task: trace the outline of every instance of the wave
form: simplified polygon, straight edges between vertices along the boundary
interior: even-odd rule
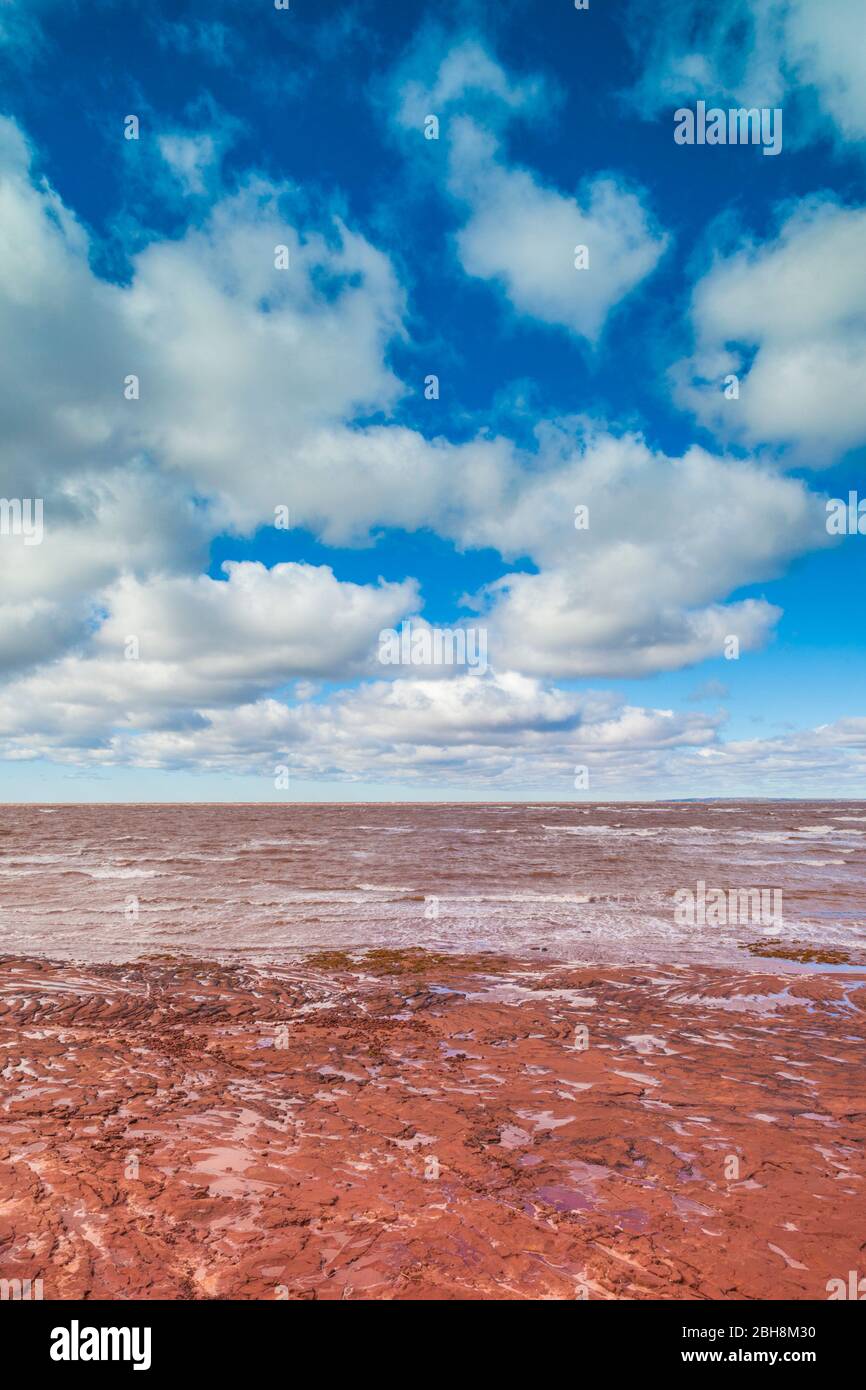
[[[655,828],[637,828],[601,825],[575,826],[563,826],[544,824],[543,829],[566,834],[589,835],[608,835],[616,837],[643,838],[655,837],[661,832]]]
[[[355,888],[363,892],[407,893],[412,893],[416,890],[411,887],[395,885],[360,883],[356,883]]]
[[[102,869],[89,869],[79,868],[72,872],[85,875],[90,878],[99,880],[108,879],[112,880],[121,879],[130,879],[149,878],[159,876],[163,876],[156,870],[124,868],[112,869],[108,868]]]
[[[837,859],[797,859],[780,861],[778,862],[787,863],[797,866],[808,867],[817,867],[840,866],[847,864],[848,860],[835,858]]]

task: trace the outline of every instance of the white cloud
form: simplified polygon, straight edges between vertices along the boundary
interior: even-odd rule
[[[721,655],[726,636],[737,635],[742,651],[764,645],[780,612],[762,599],[723,603],[731,589],[773,577],[793,555],[828,542],[822,506],[803,483],[695,448],[679,459],[652,452],[639,436],[615,437],[580,420],[540,428],[536,450],[524,453],[506,439],[482,439],[463,445],[427,441],[410,431],[384,427],[317,437],[313,450],[299,450],[299,480],[291,494],[293,521],[316,531],[334,546],[362,541],[373,526],[431,527],[461,548],[494,548],[509,562],[528,557],[541,573],[511,573],[476,596],[473,623],[489,630],[488,658],[494,667],[556,677],[651,674]],[[120,559],[113,544],[100,546],[97,532],[86,528],[54,552],[52,535],[25,555],[34,577],[15,576],[21,598],[56,593],[78,580],[106,584]],[[192,626],[215,648],[232,639],[230,592],[235,595],[239,623],[246,610],[254,632],[258,598],[280,596],[280,573],[255,570],[256,584],[242,585],[243,571],[232,571],[229,583],[199,579]],[[141,610],[110,617],[91,644],[97,650],[107,630],[118,641],[120,630],[174,633],[172,614],[185,612],[187,583],[151,582],[131,589]],[[373,616],[358,641],[416,611],[419,599],[414,586],[357,589],[373,603]],[[303,633],[319,664],[294,674],[346,674],[339,653],[329,649],[330,668],[311,630]],[[589,507],[589,529],[574,529],[577,506]],[[156,555],[143,550],[140,570],[157,569]],[[332,609],[313,605],[315,621],[329,622]],[[147,594],[153,592],[158,621],[147,617]],[[116,586],[112,602],[116,606],[125,592]],[[112,536],[109,512],[100,521]],[[164,655],[155,637],[148,650]],[[179,545],[186,531],[178,524],[175,533]]]
[[[235,486],[241,459],[247,476],[257,475],[259,495],[269,494],[268,510],[285,500],[297,447],[317,429],[368,408],[388,409],[402,390],[383,360],[386,344],[401,329],[402,295],[388,259],[336,218],[325,233],[281,214],[279,191],[256,181],[216,207],[204,229],[191,229],[181,241],[153,243],[138,257],[124,309],[142,363],[141,429],[166,466],[175,468],[237,503],[243,489]],[[288,247],[290,269],[274,269],[275,246]],[[252,514],[237,506],[239,525],[259,519],[261,502]]]
[[[146,140],[126,148],[126,175],[137,192],[139,202],[146,205],[149,197],[155,199],[163,210],[176,206],[180,214],[189,214],[189,199],[215,202],[226,195],[222,166],[225,155],[245,131],[245,123],[219,106],[210,95],[205,94],[191,101],[185,109],[182,124],[164,128],[157,112],[144,112],[143,121],[154,129],[155,141]]]
[[[29,548],[7,536],[0,541],[3,628],[0,662],[7,672],[53,657],[87,638],[102,612],[102,590],[122,574],[145,576],[201,568],[208,536],[228,526],[273,521],[275,506],[288,502],[299,444],[365,405],[386,406],[401,390],[383,357],[390,337],[401,330],[402,295],[386,257],[334,218],[314,218],[291,191],[255,180],[217,205],[204,225],[177,241],[152,242],[136,259],[129,287],[105,282],[91,271],[88,234],[47,183],[31,169],[31,152],[14,122],[0,118],[0,333],[16,350],[9,353],[0,382],[2,496],[44,499],[45,540]],[[290,246],[290,269],[275,270],[274,249],[279,244]],[[123,383],[131,373],[139,378],[140,399],[125,400]]]
[[[866,786],[866,720],[856,717],[767,739],[723,741],[724,715],[633,706],[610,694],[562,691],[518,673],[489,673],[485,676],[463,675],[450,682],[407,680],[371,682],[321,701],[289,706],[273,697],[186,713],[167,711],[149,723],[120,719],[109,730],[99,721],[97,692],[73,688],[61,709],[56,702],[56,689],[31,678],[0,697],[0,749],[7,758],[49,757],[60,765],[127,766],[261,776],[263,797],[272,792],[275,767],[285,764],[294,780],[376,781],[402,790],[480,788],[508,795],[572,795],[575,767],[589,768],[592,795],[750,795],[759,784],[766,795],[825,795],[829,784],[836,794],[862,795]],[[105,669],[99,674],[109,701],[115,696]],[[31,719],[21,717],[21,698],[31,702]]]
[[[614,308],[654,269],[668,244],[666,236],[656,229],[641,193],[626,188],[612,175],[586,180],[575,198],[543,185],[531,171],[504,163],[495,140],[467,118],[453,121],[450,133],[450,190],[469,207],[469,218],[456,237],[461,265],[468,274],[499,283],[516,311],[564,328],[595,342]]]
[[[726,636],[737,635],[743,651],[765,644],[780,612],[761,598],[726,605],[720,601],[733,589],[778,575],[792,556],[827,543],[823,510],[802,483],[694,447],[679,459],[651,451],[639,436],[617,437],[574,421],[571,426],[545,427],[539,433],[539,457],[512,474],[508,484],[488,491],[488,505],[472,510],[467,507],[455,531],[463,545],[494,546],[508,560],[528,555],[542,570],[538,575],[513,573],[485,590],[492,664],[514,665],[534,674],[556,676],[638,675],[679,668],[722,653]],[[589,529],[575,529],[575,508],[589,507]]]
[[[0,457],[5,489],[23,496],[45,489],[50,478],[77,468],[91,469],[101,457],[119,461],[110,448],[123,416],[122,380],[130,356],[127,333],[120,314],[121,292],[92,275],[88,262],[89,243],[85,231],[51,188],[29,172],[30,152],[23,137],[13,122],[0,117],[0,330],[4,342],[15,344],[15,352],[8,354],[0,380],[0,411],[5,422]]]
[[[534,450],[522,450],[503,437],[482,437],[463,445],[426,440],[411,431],[381,427],[322,436],[300,454],[303,466],[291,499],[298,524],[312,527],[332,545],[358,543],[377,524],[414,529],[427,525],[463,549],[493,548],[508,561],[530,559],[541,574],[513,573],[482,591],[473,603],[490,632],[489,659],[496,669],[512,667],[545,676],[637,675],[676,668],[721,654],[725,636],[738,635],[743,651],[765,644],[780,612],[761,598],[725,605],[730,590],[776,577],[794,555],[828,544],[823,503],[800,482],[750,463],[691,448],[681,459],[652,451],[639,435],[616,436],[584,419],[539,426]],[[590,529],[575,530],[575,507],[589,506]]]
[[[626,14],[625,26],[642,66],[642,74],[630,97],[637,111],[653,117],[664,107],[699,98],[742,106],[773,107],[798,102],[799,119],[786,124],[786,139],[801,143],[830,131],[840,141],[862,142],[866,135],[866,10],[860,0],[732,0],[722,5],[706,5],[703,0],[661,0],[649,10],[633,0]]]
[[[256,521],[283,501],[298,441],[365,408],[387,409],[402,389],[385,362],[386,345],[402,330],[403,295],[387,257],[331,214],[315,215],[297,191],[254,179],[216,205],[203,226],[190,229],[182,239],[151,242],[134,260],[132,280],[126,288],[102,281],[90,270],[88,236],[50,187],[31,178],[27,146],[14,123],[0,118],[0,333],[17,346],[0,383],[0,405],[6,426],[0,460],[6,488],[24,495],[49,488],[52,476],[117,464],[146,452],[205,492],[239,498],[231,486],[241,465],[248,478],[256,474],[262,499],[251,511],[238,504],[238,524]],[[140,379],[140,399],[124,399],[124,379],[132,373]],[[290,269],[275,269],[276,246],[289,247]]]
[[[714,795],[751,795],[757,785],[764,795],[827,796],[862,796],[866,793],[866,720],[856,717],[840,719],[832,724],[794,731],[774,738],[720,742],[703,749],[685,751],[677,757],[678,766],[670,771],[693,786],[695,793],[711,787]]]
[[[866,210],[816,198],[788,214],[773,241],[747,243],[727,256],[719,256],[695,287],[690,310],[695,337],[695,355],[675,367],[673,374],[677,399],[717,432],[744,443],[795,446],[804,463],[822,464],[866,439],[866,261]],[[723,382],[731,372],[740,378],[739,399],[726,399]]]
[[[866,10],[860,0],[823,0],[819,6],[811,0],[794,0],[787,13],[786,36],[794,78],[814,86],[822,109],[829,115],[843,140],[860,141],[866,139]]]
[[[379,632],[417,604],[414,582],[362,586],[338,581],[329,567],[282,563],[269,570],[257,562],[226,564],[227,580],[182,576],[151,577],[145,582],[126,574],[98,596],[103,619],[80,649],[29,675],[8,683],[0,707],[0,729],[17,736],[41,727],[62,739],[70,725],[80,738],[99,748],[113,728],[201,723],[201,708],[244,703],[297,677],[349,677],[371,670]],[[30,644],[35,645],[49,621],[43,600],[27,600],[14,610],[30,619]],[[26,657],[25,633],[12,633]]]
[[[614,174],[594,175],[573,194],[546,185],[536,173],[508,161],[499,133],[517,117],[544,118],[558,99],[556,90],[541,77],[515,78],[474,38],[455,42],[438,30],[427,31],[392,75],[388,94],[396,126],[418,140],[428,116],[436,116],[445,153],[447,191],[464,207],[466,219],[456,238],[457,256],[466,274],[498,284],[514,310],[596,342],[610,313],[655,268],[667,245],[667,237],[656,228],[642,190],[629,188]],[[589,247],[589,268],[575,268],[575,247]]]
[[[54,658],[67,649],[88,640],[99,621],[102,610],[101,592],[121,574],[144,576],[176,572],[205,563],[209,528],[208,509],[196,506],[174,480],[159,477],[152,469],[132,465],[107,473],[76,476],[56,484],[45,506],[42,544],[28,545],[23,536],[0,536],[0,672],[8,672]]]
[[[481,99],[489,102],[487,114],[505,117],[519,113],[533,113],[556,98],[549,84],[537,76],[517,80],[501,66],[478,40],[468,37],[452,44],[440,30],[427,31],[411,49],[391,79],[390,90],[394,95],[394,119],[406,130],[422,131],[427,115],[441,116],[456,105]]]
[[[691,611],[680,606],[660,607],[655,596],[647,593],[645,601],[619,612],[611,596],[605,596],[603,609],[595,605],[578,576],[554,572],[540,575],[512,575],[491,588],[502,596],[492,611],[490,648],[505,663],[519,657],[522,670],[559,676],[638,676],[676,669],[722,655],[728,636],[735,636],[743,653],[764,646],[782,611],[763,600],[751,599],[727,605],[712,605]]]
[[[608,775],[655,775],[673,758],[717,744],[718,715],[622,708],[616,700],[554,689],[547,677],[646,674],[718,655],[722,637],[734,631],[745,650],[768,639],[778,612],[760,598],[726,605],[731,590],[775,575],[792,555],[827,541],[822,512],[801,482],[693,448],[680,458],[654,453],[638,435],[615,436],[582,420],[541,427],[534,449],[486,434],[459,446],[387,424],[359,427],[359,412],[389,410],[403,389],[388,364],[388,348],[404,330],[404,296],[388,257],[329,212],[316,215],[297,191],[252,178],[177,240],[154,239],[134,260],[129,285],[108,284],[92,273],[86,232],[50,188],[29,172],[27,147],[13,124],[0,121],[0,332],[17,347],[0,382],[0,405],[9,429],[0,456],[4,495],[44,496],[46,535],[38,548],[0,544],[2,647],[10,678],[0,692],[0,734],[8,757],[52,756],[61,761],[268,770],[280,748],[308,775],[370,776],[446,784],[455,778],[538,784],[549,773],[559,777],[589,749]],[[315,696],[301,683],[295,708],[276,698],[288,681],[367,677],[378,633],[419,608],[416,584],[348,585],[326,567],[236,565],[219,581],[201,575],[209,536],[266,523],[284,502],[298,524],[333,545],[362,543],[377,527],[429,528],[461,548],[494,547],[510,565],[527,556],[541,573],[514,574],[476,596],[490,634],[489,675],[371,681],[352,692]],[[493,259],[514,300],[592,337],[627,286],[614,276],[592,304],[563,299],[557,320],[555,279],[538,278],[530,237],[524,245],[515,187],[573,242],[572,215],[590,217],[613,238],[622,192],[597,182],[587,187],[585,208],[493,157],[455,171],[470,210],[464,233],[484,260],[473,198],[499,197],[515,236]],[[291,270],[274,270],[274,246],[289,246]],[[123,379],[139,376],[140,400],[124,400]],[[590,507],[590,530],[572,526],[577,504]],[[141,660],[122,657],[127,637],[139,639]],[[477,128],[457,123],[457,141],[476,139]]]
[[[159,148],[162,156],[182,185],[187,193],[200,194],[205,192],[207,176],[219,159],[219,151],[212,135],[208,133],[186,134],[174,132],[158,136]]]
[[[418,601],[415,583],[362,585],[338,581],[329,567],[290,563],[278,564],[269,569],[257,562],[227,562],[223,567],[226,580],[182,576],[142,582],[128,578],[121,579],[108,597],[109,612],[92,645],[95,653],[121,652],[128,633],[137,635],[142,663],[165,669],[168,679],[186,688],[196,686],[195,700],[212,699],[227,684],[235,700],[239,690],[271,686],[297,676],[347,676],[365,669],[381,628],[390,626]]]
[[[384,361],[389,338],[402,330],[402,296],[388,260],[339,222],[328,233],[295,230],[280,214],[280,192],[252,182],[179,240],[154,242],[136,258],[129,288],[104,285],[89,270],[85,235],[48,191],[30,184],[21,139],[7,126],[14,157],[8,212],[14,228],[23,216],[34,265],[23,264],[0,292],[0,324],[26,289],[30,357],[39,361],[44,340],[73,301],[81,337],[44,382],[8,381],[9,397],[31,394],[22,449],[11,450],[12,466],[28,453],[36,476],[49,458],[68,473],[147,453],[157,466],[211,499],[211,528],[267,523],[280,503],[290,506],[293,523],[310,528],[330,544],[357,543],[381,525],[432,529],[464,546],[492,546],[508,558],[530,557],[543,571],[540,576],[512,576],[488,595],[492,663],[552,675],[639,673],[690,663],[717,652],[722,638],[733,630],[745,648],[764,642],[778,614],[761,600],[725,609],[723,601],[730,588],[775,574],[787,558],[813,542],[805,490],[797,484],[695,451],[680,462],[655,456],[637,439],[617,441],[580,424],[542,431],[537,452],[519,451],[506,439],[482,438],[459,447],[396,427],[350,428],[356,409],[393,400],[400,388]],[[55,570],[65,592],[107,585],[123,565],[116,550],[143,529],[133,507],[117,508],[102,521],[115,542],[103,548],[97,577],[87,532],[73,528],[51,542],[52,507],[70,490],[58,483],[47,497],[46,577]],[[576,534],[571,521],[577,503],[592,504],[591,531]],[[125,402],[120,388],[127,369],[140,376],[141,400]],[[133,567],[138,576],[165,567],[167,556],[140,554]],[[273,246],[281,240],[291,248],[291,270],[273,269]],[[44,587],[21,592],[21,601],[48,596]]]
[[[537,782],[552,774],[573,781],[575,761],[591,757],[596,768],[614,767],[619,759],[702,745],[716,738],[719,716],[629,707],[611,696],[560,691],[520,674],[461,675],[451,681],[419,680],[374,681],[332,696],[329,700],[289,707],[274,698],[207,708],[184,715],[169,710],[147,723],[120,717],[106,737],[88,742],[88,729],[95,723],[94,695],[73,684],[64,715],[53,707],[51,690],[32,677],[19,687],[34,712],[26,724],[17,717],[12,695],[0,702],[0,739],[6,756],[50,756],[59,761],[256,773],[271,779],[275,765],[286,761],[295,777],[365,778],[374,770],[377,779],[437,784],[482,780],[485,784]],[[106,669],[98,673],[110,699],[114,695]]]

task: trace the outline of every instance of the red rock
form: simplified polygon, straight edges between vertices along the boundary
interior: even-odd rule
[[[569,1298],[826,1298],[826,1281],[862,1264],[866,1114],[863,1068],[863,977],[756,975],[709,968],[566,968],[534,962],[454,959],[370,967],[255,970],[184,959],[87,968],[12,958],[0,961],[3,1135],[0,1157],[0,1278],[43,1278],[45,1298],[532,1299]],[[589,1029],[586,1051],[574,1046],[580,1024]]]

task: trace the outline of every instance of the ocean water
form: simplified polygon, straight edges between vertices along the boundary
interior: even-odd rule
[[[761,965],[745,948],[762,939],[862,953],[866,945],[866,802],[726,802],[696,803],[236,805],[0,806],[0,953],[116,962],[166,951],[277,962],[319,947],[418,946],[451,951],[488,950],[600,962],[675,960]],[[712,889],[779,889],[783,906],[782,930],[749,923],[719,926],[677,924],[672,894],[700,881]]]

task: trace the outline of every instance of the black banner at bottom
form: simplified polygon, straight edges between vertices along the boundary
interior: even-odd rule
[[[357,1309],[340,1310],[336,1324],[321,1321],[307,1300],[282,1302],[30,1302],[0,1301],[0,1322],[9,1348],[14,1347],[23,1367],[64,1380],[71,1376],[91,1379],[100,1372],[164,1376],[167,1372],[282,1373],[304,1347],[304,1336],[327,1334],[326,1365],[331,1374],[342,1358],[357,1371],[359,1360],[374,1353],[369,1334],[412,1327],[402,1310],[385,1325],[371,1306],[357,1323]],[[762,1366],[773,1372],[805,1366],[823,1375],[858,1364],[864,1325],[860,1310],[832,1302],[651,1302],[574,1300],[563,1320],[547,1306],[532,1332],[578,1339],[584,1350],[603,1359],[608,1371],[668,1372],[675,1368],[700,1372],[705,1367]],[[485,1327],[487,1310],[482,1320],[463,1330],[488,1375],[491,1361],[514,1356],[515,1324]],[[429,1329],[442,1337],[439,1318]],[[405,1351],[399,1352],[400,1364],[406,1372]],[[436,1343],[448,1357],[447,1344]],[[429,1366],[429,1345],[423,1356]]]

